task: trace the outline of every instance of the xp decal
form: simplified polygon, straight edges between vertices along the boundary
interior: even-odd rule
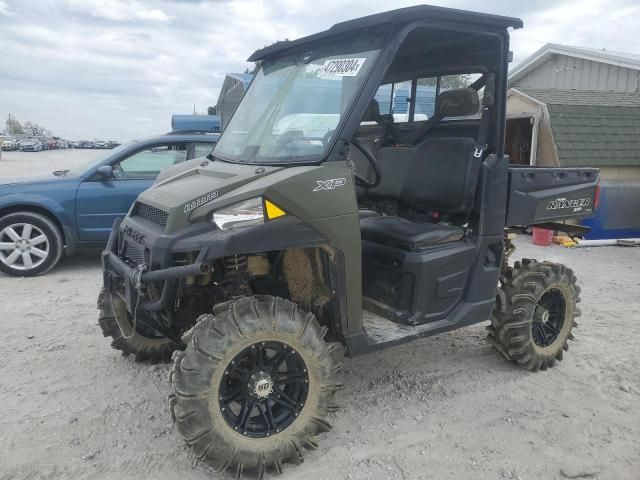
[[[333,190],[338,187],[344,186],[347,181],[345,177],[338,178],[325,180],[320,180],[316,181],[316,186],[313,191],[315,192],[319,191],[328,190]]]

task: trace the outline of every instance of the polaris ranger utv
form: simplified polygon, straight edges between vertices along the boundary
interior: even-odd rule
[[[100,325],[114,347],[141,360],[166,361],[173,356],[171,410],[177,430],[200,459],[222,470],[254,470],[261,478],[267,469],[281,471],[284,461],[301,462],[304,448],[316,447],[316,434],[328,430],[341,354],[355,356],[491,319],[489,338],[505,357],[530,370],[546,369],[562,358],[578,314],[579,288],[572,270],[560,264],[524,260],[509,267],[508,258],[514,249],[506,233],[542,223],[557,229],[577,228],[559,222],[593,215],[598,175],[597,169],[512,167],[504,153],[506,87],[510,29],[523,26],[519,19],[418,5],[341,23],[326,31],[294,41],[280,42],[255,52],[248,60],[261,66],[209,158],[187,162],[163,172],[152,188],[142,193],[125,219],[117,221],[103,257],[104,289],[100,297]],[[408,107],[399,115],[397,105]]]

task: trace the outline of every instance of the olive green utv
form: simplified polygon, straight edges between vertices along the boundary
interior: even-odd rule
[[[505,357],[530,370],[545,370],[562,358],[575,323],[579,290],[572,270],[560,264],[524,260],[509,266],[508,257],[514,251],[507,231],[542,224],[550,229],[581,230],[558,222],[593,215],[598,179],[597,169],[511,167],[504,151],[507,67],[510,57],[508,28],[521,28],[519,19],[418,5],[341,23],[326,31],[294,41],[279,42],[254,53],[248,61],[260,63],[254,79],[209,158],[187,162],[163,172],[153,187],[141,194],[125,219],[117,221],[103,257],[104,287],[99,299],[100,325],[114,347],[144,362],[173,361],[171,409],[176,428],[201,461],[240,476],[249,469],[261,479],[267,470],[281,471],[285,462],[302,462],[304,448],[316,448],[316,434],[330,430],[329,414],[338,408],[333,402],[342,356],[354,356],[489,320],[489,339]]]

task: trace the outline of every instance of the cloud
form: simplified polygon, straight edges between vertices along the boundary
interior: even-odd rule
[[[512,33],[512,48],[514,52],[514,65],[547,43],[553,43],[634,53],[639,53],[637,44],[638,26],[637,19],[638,7],[633,0],[574,0],[557,3],[551,7],[532,13],[524,19],[524,29]]]
[[[75,12],[88,14],[93,17],[119,21],[126,21],[130,22],[141,21],[168,22],[170,17],[164,12],[157,8],[148,8],[142,2],[136,1],[127,2],[126,0],[66,0],[67,7]]]
[[[56,134],[69,138],[110,138],[125,140],[169,131],[171,114],[201,112],[215,104],[226,72],[240,72],[252,67],[246,60],[253,51],[285,38],[293,39],[325,29],[338,22],[385,10],[420,3],[416,0],[398,0],[387,4],[365,0],[220,0],[22,0],[11,3],[0,1],[0,125],[9,112],[21,120],[31,120],[46,126]],[[620,51],[637,51],[637,18],[640,11],[635,0],[530,0],[526,2],[507,0],[489,0],[482,5],[484,12],[524,17],[525,28],[512,33],[512,49],[517,63],[547,42],[561,43]],[[478,3],[470,0],[434,0],[429,2],[461,9],[478,9]]]

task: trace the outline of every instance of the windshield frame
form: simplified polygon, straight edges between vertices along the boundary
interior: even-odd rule
[[[252,165],[275,166],[316,165],[324,162],[330,157],[338,140],[341,136],[343,130],[363,92],[370,83],[373,73],[377,71],[378,67],[388,45],[388,31],[378,32],[381,38],[377,48],[371,47],[367,52],[371,51],[375,52],[359,86],[353,92],[351,98],[345,107],[335,128],[332,136],[322,152],[309,155],[289,156],[255,157],[249,160],[241,156],[237,158],[231,158],[217,150],[226,133],[228,135],[226,126],[212,152],[212,156],[219,160],[229,163]],[[283,58],[294,57],[301,59],[308,53],[313,51],[314,43],[283,52],[263,60],[256,75],[264,69],[266,60],[274,63]],[[331,43],[347,42],[355,36],[372,33],[365,29],[338,35],[333,39]],[[238,110],[251,90],[255,85],[255,76],[249,87],[245,92],[228,123],[230,125]],[[326,57],[334,57],[340,55],[344,55],[348,53],[337,53],[332,55],[326,55]],[[348,52],[358,55],[364,52]],[[326,58],[322,56],[318,58]]]

